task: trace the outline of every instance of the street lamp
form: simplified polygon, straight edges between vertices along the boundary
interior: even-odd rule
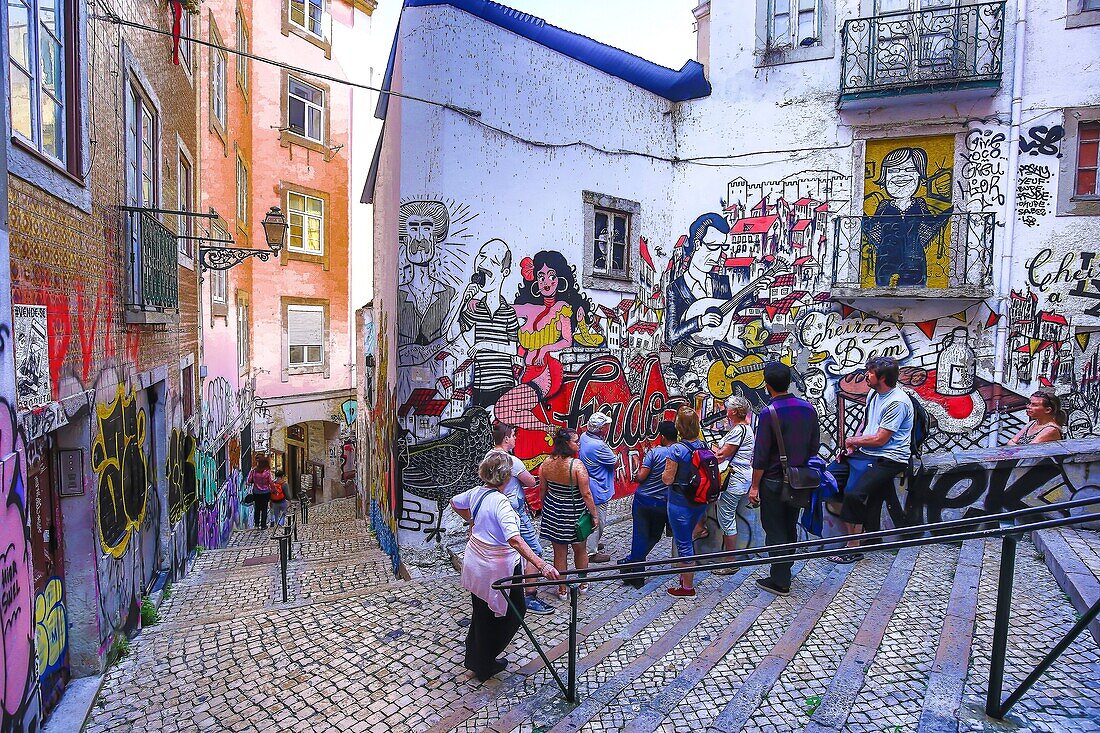
[[[288,226],[285,216],[278,206],[272,206],[262,221],[266,242],[269,249],[253,249],[229,247],[199,247],[199,257],[201,268],[211,270],[227,270],[251,257],[255,257],[265,262],[273,255],[278,255],[283,246]]]

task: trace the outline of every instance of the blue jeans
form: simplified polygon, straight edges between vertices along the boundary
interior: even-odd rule
[[[692,535],[695,527],[707,510],[707,504],[696,504],[675,494],[675,489],[671,489],[668,505],[668,517],[678,555],[682,558],[695,555]]]
[[[668,520],[668,506],[666,502],[642,496],[635,494],[632,504],[632,518],[633,522],[631,550],[630,555],[626,558],[626,562],[638,562],[646,560],[649,554],[661,538]]]
[[[525,507],[518,512],[520,533],[521,538],[536,555],[542,556],[544,551],[541,544],[529,513]]]

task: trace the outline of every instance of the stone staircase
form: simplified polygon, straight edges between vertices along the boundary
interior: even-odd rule
[[[579,603],[578,705],[568,705],[522,630],[509,649],[509,671],[481,685],[462,666],[462,643],[469,620],[469,598],[444,555],[435,566],[414,567],[412,581],[393,580],[390,563],[348,500],[311,508],[309,524],[301,526],[290,569],[290,602],[281,603],[277,544],[268,531],[241,530],[220,550],[205,552],[160,608],[164,621],[135,638],[131,655],[109,671],[86,731],[114,731],[459,731],[872,731],[880,733],[911,731],[1100,731],[1100,650],[1091,634],[1081,635],[1002,723],[983,716],[1000,558],[999,541],[933,545],[871,555],[853,567],[818,559],[798,563],[790,597],[777,598],[756,587],[759,567],[728,576],[699,572],[696,599],[674,599],[663,591],[672,580],[658,577],[637,591],[618,582],[594,583]],[[1097,588],[1093,571],[1100,543],[1095,532],[1060,530],[1040,536],[1041,551],[1025,540],[1018,552],[1005,687],[1011,689],[1078,618],[1074,604]],[[564,677],[569,615],[563,605],[551,616],[527,616],[531,626]],[[630,521],[616,521],[604,532],[614,558],[627,554]],[[1059,572],[1077,583],[1067,599],[1054,577]],[[665,537],[653,557],[668,557],[671,541]],[[616,511],[622,520],[630,507],[625,501]]]
[[[1002,723],[982,714],[988,673],[1000,550],[999,542],[974,540],[961,545],[933,545],[875,554],[854,566],[838,566],[821,559],[800,564],[790,597],[778,598],[760,590],[753,581],[763,571],[746,569],[733,576],[697,575],[698,597],[675,600],[662,591],[669,578],[656,579],[637,592],[618,583],[594,584],[592,594],[582,599],[577,705],[567,705],[537,656],[500,683],[488,682],[431,727],[430,731],[634,731],[875,731],[1100,731],[1100,653],[1093,638],[1083,634]],[[1006,685],[1021,680],[1078,617],[1033,546],[1025,541],[1019,548]],[[562,669],[566,650],[557,625],[545,625],[538,632]],[[521,634],[513,646],[526,651],[531,642]],[[605,596],[618,600],[589,609]],[[538,628],[544,618],[528,619]]]

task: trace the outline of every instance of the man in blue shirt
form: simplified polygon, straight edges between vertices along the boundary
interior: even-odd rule
[[[845,440],[845,457],[849,465],[849,476],[843,492],[841,519],[850,538],[847,547],[857,547],[860,543],[858,536],[869,521],[877,522],[887,491],[893,490],[894,479],[906,469],[910,458],[913,423],[913,407],[908,394],[898,386],[899,367],[895,358],[883,356],[870,358],[866,365],[866,375],[869,388],[863,428],[858,434]],[[841,553],[829,558],[834,562],[848,564],[858,561],[860,555],[853,553]]]
[[[659,444],[648,451],[635,475],[638,484],[632,502],[632,532],[631,553],[619,563],[641,562],[646,560],[649,554],[659,541],[668,523],[668,503],[669,487],[664,483],[662,476],[671,447],[677,442],[678,435],[674,422],[664,419],[658,425]],[[622,581],[631,587],[640,588],[644,585],[644,580],[637,578]]]
[[[602,507],[611,499],[614,492],[614,479],[617,460],[606,439],[611,421],[609,416],[601,412],[595,412],[589,419],[586,432],[580,438],[579,457],[588,471],[590,490],[599,515],[599,523],[596,530],[588,537],[589,561],[597,563],[609,562],[611,558],[605,551],[602,541],[603,528],[605,524],[605,514]]]
[[[780,362],[769,362],[763,370],[766,388],[771,398],[770,406],[761,411],[758,419],[752,465],[752,484],[747,496],[751,507],[759,504],[766,545],[781,545],[797,541],[796,526],[800,510],[782,500],[783,476],[779,446],[775,436],[776,425],[782,433],[789,466],[803,466],[820,449],[820,427],[817,412],[809,402],[789,394],[792,373],[790,367]],[[759,586],[776,595],[788,595],[790,591],[792,561],[772,563],[769,577],[756,580]]]

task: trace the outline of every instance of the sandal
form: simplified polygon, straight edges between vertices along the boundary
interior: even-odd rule
[[[837,564],[854,564],[860,560],[860,555],[855,553],[844,553],[832,556],[828,556],[828,560]]]

